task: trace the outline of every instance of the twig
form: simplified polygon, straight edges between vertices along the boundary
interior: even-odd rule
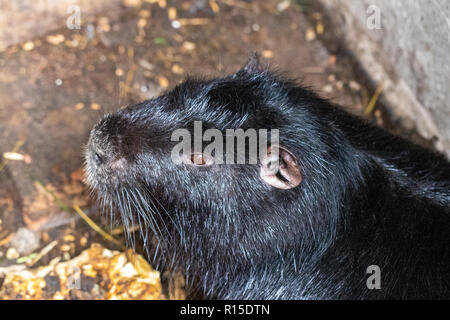
[[[211,20],[206,18],[180,18],[182,19],[178,19],[179,23],[183,26],[188,25],[202,25],[207,24],[211,22]]]
[[[100,234],[106,239],[123,248],[124,246],[121,242],[110,235],[103,230],[93,221],[80,209],[78,205],[74,205],[73,208],[80,217],[93,229]],[[58,198],[52,191],[47,189],[43,184],[43,183],[38,180],[35,180],[45,191],[51,195],[56,203],[61,209],[62,210],[67,212],[73,214],[73,211]]]
[[[134,49],[133,47],[129,47],[127,52],[129,60],[130,66],[129,70],[126,76],[125,83],[124,81],[121,94],[124,99],[131,90],[130,86],[133,79],[134,72],[136,67],[134,61]]]
[[[22,264],[20,265],[16,264],[6,267],[0,267],[0,275],[6,275],[10,273],[23,271],[24,270],[26,269],[26,266]]]
[[[11,152],[15,153],[19,151],[20,147],[21,148],[25,141],[23,140],[19,140],[15,145]],[[0,164],[0,171],[2,171],[8,162],[8,159],[6,158],[4,158],[2,162]]]
[[[120,226],[122,227],[115,228],[109,231],[110,234],[114,236],[115,235],[119,235],[124,233],[125,231],[124,226]],[[139,230],[139,226],[137,225],[134,226],[128,229],[128,232],[134,232]]]
[[[40,259],[46,255],[58,244],[58,240],[55,240],[51,242],[46,246],[38,253],[36,257],[33,258],[30,262],[26,264],[29,268],[30,267],[37,263]]]
[[[375,92],[370,100],[370,101],[365,111],[365,115],[367,116],[371,114],[381,93],[383,88],[382,84],[379,84],[377,87]]]
[[[210,0],[209,3],[210,7],[214,13],[218,13],[220,10],[220,8],[217,3],[216,0]]]
[[[10,234],[6,237],[4,239],[0,240],[0,246],[2,246],[8,244],[11,240],[15,233],[11,233],[13,234]]]
[[[69,213],[73,213],[68,206],[63,203],[59,198],[40,181],[36,179],[34,181],[40,185],[43,189],[46,192],[50,195],[51,195],[53,199],[60,208],[62,210]]]
[[[123,247],[122,243],[109,234],[107,233],[103,230],[93,221],[84,213],[78,205],[74,205],[73,208],[90,227],[97,232],[104,238],[120,246],[121,247]]]
[[[234,0],[217,0],[229,6],[234,6],[240,8],[249,10],[251,9],[251,5],[249,5],[249,4]]]

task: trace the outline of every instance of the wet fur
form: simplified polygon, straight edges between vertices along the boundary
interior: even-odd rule
[[[103,200],[105,207],[119,210],[126,227],[138,226],[149,254],[160,270],[180,270],[185,273],[188,290],[192,297],[227,299],[323,299],[450,298],[450,164],[444,157],[394,136],[342,110],[305,89],[266,70],[260,70],[255,61],[251,61],[244,69],[227,77],[210,80],[188,79],[171,91],[157,98],[106,116],[92,131],[87,152],[88,181]],[[280,190],[269,186],[259,179],[259,165],[215,165],[204,168],[173,164],[169,154],[175,142],[170,142],[171,132],[178,128],[192,128],[194,119],[203,121],[204,131],[208,128],[280,128],[280,143],[297,156],[304,179],[300,186],[289,190]],[[378,265],[381,269],[381,290],[369,290],[366,285],[368,265]],[[95,167],[91,158],[93,150],[104,152],[110,161],[116,160],[114,169]],[[134,233],[129,233],[130,244],[134,243]]]

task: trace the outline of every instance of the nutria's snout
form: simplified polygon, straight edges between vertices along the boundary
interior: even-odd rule
[[[106,116],[97,123],[91,131],[87,146],[86,147],[85,157],[87,177],[86,182],[95,188],[102,189],[109,187],[113,184],[119,183],[128,173],[132,159],[133,148],[132,137],[130,137],[130,124],[119,114],[115,114]]]
[[[100,155],[99,153],[95,151],[91,151],[92,155],[91,156],[93,159],[94,163],[98,166],[102,165],[104,162],[106,157],[104,155]]]

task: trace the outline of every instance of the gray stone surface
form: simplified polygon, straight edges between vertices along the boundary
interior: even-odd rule
[[[450,1],[444,0],[421,1],[417,0],[372,0],[354,1],[320,0],[336,27],[336,31],[359,60],[369,75],[375,82],[383,84],[383,100],[389,107],[393,117],[399,119],[406,128],[414,128],[426,139],[433,140],[436,148],[450,156],[450,65],[449,61],[450,43]],[[371,4],[379,7],[381,26],[380,30],[367,28],[367,18],[373,14],[367,10]]]

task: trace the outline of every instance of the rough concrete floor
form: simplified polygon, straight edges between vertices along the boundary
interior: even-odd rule
[[[136,7],[116,7],[119,19],[109,20],[107,15],[99,17],[93,24],[84,24],[80,30],[59,29],[41,38],[8,48],[0,54],[0,154],[13,151],[26,156],[21,160],[12,160],[0,166],[0,266],[15,263],[15,252],[11,249],[16,229],[24,227],[38,232],[40,249],[53,239],[72,233],[77,239],[69,249],[62,244],[43,258],[40,263],[45,263],[57,255],[72,256],[99,238],[70,208],[77,203],[102,227],[109,231],[109,224],[90,198],[82,180],[82,150],[90,129],[103,113],[117,109],[121,106],[151,98],[172,87],[184,78],[186,74],[216,76],[237,71],[253,51],[259,51],[263,61],[295,78],[299,78],[324,96],[347,107],[354,112],[362,113],[364,103],[364,90],[353,80],[349,65],[329,53],[315,37],[325,32],[320,15],[308,6],[276,0],[266,1],[171,1],[169,6],[164,6],[164,1],[152,4],[146,2]]]

